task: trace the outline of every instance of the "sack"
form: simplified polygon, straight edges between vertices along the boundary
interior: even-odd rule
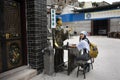
[[[89,61],[88,60],[90,59],[90,55],[87,53],[82,53],[84,54],[79,54],[79,56],[77,56],[77,60]]]
[[[92,43],[90,43],[90,52],[89,53],[90,57],[95,58],[98,56],[98,49],[96,45]]]

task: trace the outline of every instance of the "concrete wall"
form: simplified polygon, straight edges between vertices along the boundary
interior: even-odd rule
[[[63,26],[68,26],[72,28],[73,32],[76,31],[78,34],[80,31],[84,31],[91,32],[91,20],[87,21],[83,21],[73,22],[69,22],[63,23]],[[120,33],[120,18],[113,18],[115,19],[110,19],[110,32],[115,32],[119,31]]]
[[[110,22],[110,32],[115,32],[120,31],[120,18],[114,18],[116,19],[111,19]]]
[[[74,33],[75,30],[77,33],[80,33],[80,31],[84,31],[91,32],[91,21],[80,21],[78,22],[71,22],[63,23],[63,26],[68,26],[72,28]]]
[[[56,0],[52,0],[56,3],[63,2],[65,3],[66,1],[66,4],[70,3],[68,2],[72,0],[58,0],[60,1]]]
[[[55,2],[53,0],[47,0],[47,5],[51,5]]]

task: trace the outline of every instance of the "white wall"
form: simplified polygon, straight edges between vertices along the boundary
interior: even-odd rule
[[[74,12],[71,10],[75,10],[72,8],[74,7],[70,5],[66,5],[62,12],[62,14],[69,14]]]
[[[55,2],[53,0],[47,0],[47,5],[51,5]]]
[[[77,22],[71,22],[63,23],[63,26],[68,26],[72,28],[74,32],[75,31],[77,31],[75,32],[80,33],[80,31],[84,31],[91,32],[91,21],[79,21]]]
[[[120,31],[120,18],[115,18],[117,19],[111,19],[110,22],[110,32],[115,32]]]

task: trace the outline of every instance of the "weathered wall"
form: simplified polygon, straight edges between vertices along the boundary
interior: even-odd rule
[[[80,31],[84,31],[91,32],[91,21],[80,21],[78,22],[73,22],[63,23],[63,26],[68,26],[72,28],[74,33],[75,30],[77,33],[80,33]]]
[[[115,32],[120,31],[120,18],[116,18],[114,19],[110,19],[110,32]]]

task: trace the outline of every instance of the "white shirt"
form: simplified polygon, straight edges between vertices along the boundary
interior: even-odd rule
[[[88,42],[84,40],[81,40],[76,46],[79,51],[83,49],[87,49],[87,51],[90,51],[90,48]]]

